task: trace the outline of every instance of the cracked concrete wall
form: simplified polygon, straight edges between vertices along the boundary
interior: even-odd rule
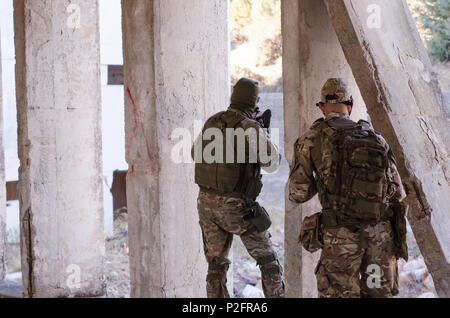
[[[329,18],[323,0],[292,0],[282,2],[283,66],[285,121],[285,151],[287,159],[291,161],[293,157],[293,146],[296,140],[309,129],[315,120],[324,116],[315,105],[321,98],[321,89],[326,80],[331,77],[343,77],[349,82],[355,101],[355,106],[351,117],[355,120],[367,119],[366,109],[360,93]],[[298,242],[301,220],[306,216],[321,211],[317,195],[312,201],[301,205],[292,204],[286,197],[285,236],[285,267],[286,289],[288,297],[317,297],[317,289],[314,269],[321,252],[311,254],[304,250]]]
[[[129,214],[129,232],[132,297],[206,297],[205,282],[207,267],[203,252],[201,231],[198,222],[196,203],[198,189],[194,182],[193,164],[176,164],[171,157],[172,147],[180,141],[171,137],[175,128],[188,128],[192,130],[194,120],[205,120],[214,113],[227,107],[229,96],[229,58],[228,1],[218,0],[192,0],[188,1],[166,0],[123,0],[124,67],[126,132],[126,158],[129,165],[127,180],[127,195]]]
[[[4,143],[3,138],[4,138],[3,115],[3,103],[2,76],[1,53],[1,36],[0,39],[0,280],[4,279],[6,274],[6,254],[7,242],[6,219],[6,195],[5,172]]]
[[[101,109],[98,10],[97,0],[15,0],[14,5],[16,60],[16,82],[18,117],[18,135],[20,166],[20,205],[22,268],[24,288],[24,297],[87,297],[105,295],[103,271],[104,247],[102,182]]]
[[[410,207],[409,221],[428,268],[434,279],[436,290],[441,297],[450,297],[450,217],[449,164],[450,114],[444,103],[442,93],[439,88],[436,76],[432,71],[431,64],[405,1],[360,0],[356,1],[342,0],[326,0],[327,8],[342,47],[361,91],[374,125],[386,138],[395,153],[399,169],[408,195],[407,202]],[[378,28],[372,21],[375,10],[380,13]]]

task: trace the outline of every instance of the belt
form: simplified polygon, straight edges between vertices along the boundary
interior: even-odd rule
[[[354,220],[344,222],[338,219],[338,212],[331,209],[323,209],[320,219],[321,223],[325,229],[330,228],[346,227],[353,228],[359,228],[362,226],[370,224],[377,224],[377,223],[389,220],[393,217],[393,212],[389,205],[390,204],[386,204],[382,210],[380,216],[377,220],[369,221],[364,221]]]
[[[225,193],[221,191],[214,189],[202,187],[200,187],[200,190],[205,193],[217,195],[225,197],[234,198],[245,200],[247,199],[241,194],[237,193]]]

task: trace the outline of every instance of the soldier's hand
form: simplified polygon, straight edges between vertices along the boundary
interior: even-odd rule
[[[256,120],[260,123],[262,127],[268,129],[270,128],[272,113],[270,109],[267,109],[262,115],[257,117]]]

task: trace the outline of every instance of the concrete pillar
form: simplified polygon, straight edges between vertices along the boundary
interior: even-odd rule
[[[5,167],[3,137],[4,133],[3,120],[3,107],[2,102],[3,98],[2,81],[1,49],[1,37],[0,40],[0,280],[5,279],[6,269],[6,252],[7,244],[6,221],[6,195],[5,172]]]
[[[410,13],[406,1],[402,0],[391,1],[371,0],[346,1],[326,0],[329,13],[342,47],[361,91],[374,125],[386,138],[392,147],[397,159],[400,172],[408,195],[407,200],[410,206],[409,220],[428,268],[434,279],[436,290],[441,297],[450,297],[450,214],[449,167],[450,115],[443,102],[443,98],[435,75],[432,71],[431,64]]]
[[[282,2],[283,65],[285,122],[285,154],[291,165],[293,156],[293,146],[296,140],[309,129],[315,120],[324,116],[315,105],[321,98],[321,89],[326,80],[331,77],[342,77],[347,79],[352,90],[355,101],[354,111],[351,117],[355,120],[367,119],[364,103],[327,14],[326,8],[322,0],[294,0]],[[306,216],[320,211],[321,208],[317,197],[306,204],[296,205],[286,199],[285,234],[285,272],[287,297],[317,297],[317,289],[314,271],[320,252],[311,254],[304,250],[298,242],[301,220]]]
[[[218,0],[123,0],[124,71],[126,115],[126,158],[129,165],[127,180],[127,195],[129,214],[129,232],[132,297],[206,297],[205,282],[207,268],[203,253],[202,240],[196,205],[198,189],[193,180],[194,164],[176,164],[171,157],[172,147],[180,141],[171,137],[175,128],[192,128],[195,120],[204,120],[216,112],[227,108],[229,95],[229,60],[228,1]]]
[[[103,276],[104,243],[102,194],[101,105],[99,55],[98,4],[96,0],[14,0],[16,60],[16,76],[18,119],[18,136],[20,167],[20,205],[22,268],[25,297],[86,297],[104,295],[105,291]]]

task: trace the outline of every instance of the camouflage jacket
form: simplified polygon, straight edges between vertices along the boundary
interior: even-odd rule
[[[314,124],[309,131],[305,133],[302,137],[297,140],[294,146],[294,157],[292,163],[292,167],[288,181],[289,195],[289,200],[296,203],[303,203],[314,197],[318,191],[316,184],[316,168],[318,159],[312,157],[312,151],[317,143],[320,132],[314,129],[318,124]],[[395,198],[402,201],[406,195],[397,169],[396,164],[392,150],[389,149],[389,167],[388,175],[390,175],[390,179],[397,185],[396,189],[397,189],[396,193],[391,193],[390,197]],[[337,117],[345,116],[346,118],[350,118],[346,115],[338,112],[332,112],[324,119],[327,121]],[[382,139],[387,145],[386,141],[380,136]]]

